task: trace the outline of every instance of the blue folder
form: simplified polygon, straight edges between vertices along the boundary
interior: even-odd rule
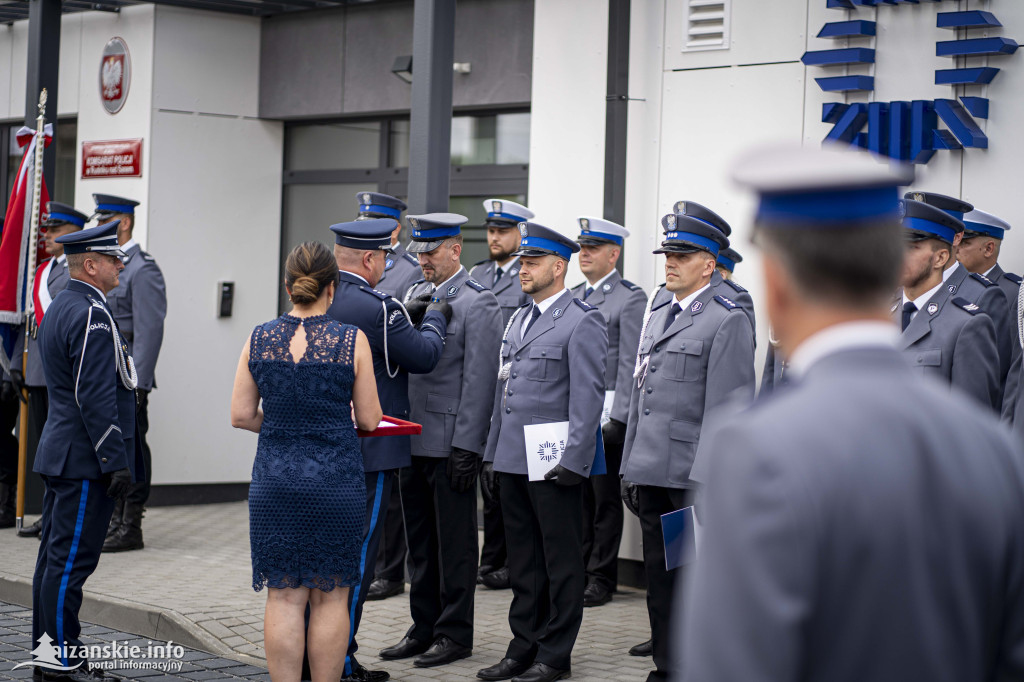
[[[661,515],[661,519],[664,541],[666,570],[670,571],[692,562],[696,557],[696,548],[694,524],[693,506]]]

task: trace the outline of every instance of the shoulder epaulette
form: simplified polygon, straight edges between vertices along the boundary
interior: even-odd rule
[[[141,255],[142,259],[148,262],[155,262],[155,258],[149,254],[142,251]]]
[[[408,253],[403,254],[404,258],[414,265],[419,266],[419,262],[418,262],[417,258]]]
[[[643,291],[642,287],[622,278],[619,283],[624,286],[628,289],[632,291]]]
[[[596,306],[591,305],[587,303],[581,299],[577,298],[573,298],[572,301],[586,312],[599,310]]]
[[[741,307],[731,300],[723,296],[719,295],[715,295],[713,299],[727,309],[732,310],[738,309]]]
[[[389,294],[382,292],[365,285],[359,285],[359,289],[364,292],[369,293],[385,301],[392,298]]]
[[[724,283],[731,287],[736,291],[740,293],[747,293],[746,289],[737,283],[729,279],[723,278]]]
[[[487,258],[477,262],[472,265],[471,268],[474,268],[481,265],[491,262],[491,258]]]
[[[981,312],[981,308],[976,304],[969,301],[961,297],[952,298],[952,303],[962,309],[973,315]]]
[[[570,291],[575,291],[584,287],[586,283],[582,282],[578,284],[570,287]]]
[[[1012,273],[1004,273],[1004,276],[1012,282],[1018,285],[1020,285],[1024,279],[1020,276],[1016,274]]]
[[[996,286],[996,284],[984,276],[980,274],[976,273],[970,273],[970,276],[981,283],[987,287]]]
[[[488,291],[489,289],[475,280],[471,278],[465,281],[465,284],[471,288],[479,292]]]

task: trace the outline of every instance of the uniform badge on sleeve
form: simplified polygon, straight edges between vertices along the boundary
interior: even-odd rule
[[[393,310],[389,316],[387,324],[389,326],[393,325],[396,320],[401,314],[401,310]]]

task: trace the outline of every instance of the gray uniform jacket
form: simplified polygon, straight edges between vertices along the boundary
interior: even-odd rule
[[[756,347],[756,321],[753,301],[748,291],[743,287],[734,281],[725,279],[717,269],[712,273],[710,284],[715,293],[724,297],[735,303],[741,308],[748,318]],[[664,283],[655,290],[651,310],[671,301],[674,297],[672,293],[666,289]]]
[[[452,305],[452,318],[447,327],[444,349],[436,366],[430,373],[410,375],[408,387],[411,420],[423,425],[422,435],[411,436],[411,455],[427,457],[447,457],[454,447],[482,455],[486,445],[489,422],[497,379],[497,359],[501,343],[502,329],[500,311],[496,298],[490,291],[470,278],[465,269],[461,270],[434,295]],[[413,285],[409,292],[413,297],[433,290],[431,283],[422,282]]]
[[[608,338],[608,352],[605,368],[605,391],[615,391],[610,417],[624,424],[627,422],[635,362],[646,303],[646,295],[640,287],[622,278],[618,271],[613,271],[606,280],[585,299],[587,303],[597,307],[606,321]],[[572,289],[573,295],[582,300],[589,285],[586,281]]]
[[[678,652],[683,680],[695,682],[910,682],[970,682],[1024,680],[1024,470],[1020,450],[987,409],[949,396],[938,382],[915,373],[895,350],[884,348],[848,348],[823,357],[787,390],[750,406],[741,416],[705,434],[716,453],[700,510],[703,532],[685,601],[685,624],[675,632],[672,650]]]
[[[1013,357],[1011,341],[1015,338],[1014,331],[1017,319],[1011,319],[1011,308],[1002,289],[994,282],[981,275],[967,271],[965,267],[958,263],[954,272],[945,280],[945,288],[950,294],[961,297],[979,306],[983,312],[989,316],[994,324],[996,341],[999,353],[999,369],[998,380],[1001,387],[1007,375]]]
[[[690,475],[704,420],[718,408],[731,400],[752,400],[755,384],[753,334],[747,317],[737,304],[708,288],[698,295],[689,307],[679,312],[671,326],[664,331],[665,320],[672,304],[666,304],[653,311],[640,344],[640,376],[633,382],[629,417],[620,472],[624,480],[637,484],[673,488],[695,487]]]
[[[531,302],[530,296],[522,292],[519,276],[518,257],[517,257],[508,273],[503,275],[496,285],[493,284],[497,265],[493,260],[482,261],[473,266],[470,271],[470,276],[491,290],[497,298],[501,308],[503,325],[507,324],[513,312],[518,308]]]
[[[992,320],[979,307],[963,298],[953,296],[946,287],[941,287],[920,309],[900,337],[899,349],[906,355],[911,365],[920,371],[934,375],[943,382],[976,399],[983,405],[999,411],[1002,399],[1002,387],[999,374],[999,358]],[[902,296],[892,309],[894,322],[900,326],[902,315]]]
[[[497,383],[484,461],[493,462],[495,471],[514,474],[527,474],[524,425],[569,421],[569,436],[560,464],[575,473],[589,477],[596,452],[600,418],[604,400],[605,359],[607,355],[607,333],[604,318],[596,308],[575,298],[566,290],[531,327],[525,337],[521,336],[521,324],[532,308],[526,307],[517,315],[501,344],[501,363],[510,365],[508,379]]]
[[[107,294],[107,300],[124,339],[128,342],[131,354],[134,360],[138,378],[138,388],[147,391],[152,390],[155,385],[154,373],[162,342],[167,307],[165,282],[161,271],[153,258],[136,244],[128,250],[124,269],[120,274],[119,285]]]
[[[401,302],[404,296],[410,287],[423,277],[417,258],[411,254],[399,243],[394,247],[394,251],[386,256],[384,273],[375,288],[388,294]]]
[[[45,387],[46,385],[41,355],[38,345],[38,336],[29,338],[29,348],[26,369],[24,376],[26,384],[31,387]],[[47,290],[52,300],[59,292],[66,288],[70,278],[67,269],[65,258],[59,263],[54,259],[48,272],[46,284]],[[25,344],[24,326],[20,325],[12,355],[15,369],[21,369],[21,358]]]
[[[1021,347],[1017,330],[1019,292],[1022,280],[1021,276],[1011,273],[1007,273],[998,264],[985,276],[991,281],[995,282],[1005,294],[1009,307],[1011,346],[1012,359],[1016,359],[1021,353]]]

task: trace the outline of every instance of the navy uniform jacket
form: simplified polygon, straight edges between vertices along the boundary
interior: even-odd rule
[[[508,330],[501,348],[501,363],[511,365],[508,379],[497,383],[485,457],[485,461],[493,462],[495,471],[513,474],[527,474],[524,425],[569,421],[569,436],[560,464],[565,468],[589,478],[595,456],[604,396],[605,359],[607,355],[607,335],[605,322],[598,309],[581,301],[565,290],[522,337],[521,332],[524,315],[530,315],[532,308],[524,307]]]
[[[411,451],[414,456],[433,457],[448,457],[453,447],[482,455],[486,444],[493,397],[497,380],[497,361],[503,330],[499,305],[495,297],[487,288],[471,279],[463,267],[434,296],[449,303],[453,309],[453,316],[447,327],[445,346],[438,363],[431,373],[409,376],[409,397],[412,420],[423,425],[422,435],[411,436]],[[410,288],[410,297],[433,291],[431,283],[421,282]]]
[[[954,272],[945,280],[944,287],[951,295],[958,296],[978,305],[984,313],[990,317],[994,325],[999,361],[998,381],[1001,388],[1005,380],[1013,357],[1011,342],[1014,338],[1016,319],[1010,317],[1010,306],[1002,289],[995,283],[981,275],[967,271],[961,264],[956,263]],[[1001,405],[1001,394],[997,408]]]
[[[999,375],[999,358],[992,320],[982,312],[979,306],[959,297],[953,296],[946,287],[941,287],[926,303],[920,304],[920,308],[900,337],[899,348],[907,357],[912,366],[923,372],[928,373],[998,412],[1002,401],[1002,388]],[[891,310],[895,324],[900,325],[902,317],[902,297]]]
[[[1021,276],[1006,272],[997,264],[985,277],[994,282],[1003,290],[1009,305],[1009,315],[1012,323],[1010,329],[1012,358],[1016,359],[1021,353],[1021,347],[1017,330],[1019,292],[1022,280]]]
[[[98,479],[104,474],[130,467],[136,479],[141,480],[144,472],[140,451],[135,446],[136,393],[123,385],[117,370],[110,314],[98,290],[78,280],[70,280],[66,289],[57,295],[47,312],[39,329],[39,346],[43,360],[49,399],[48,416],[36,451],[34,471],[43,475],[74,479]]]
[[[447,325],[443,314],[437,311],[427,312],[418,331],[406,317],[402,305],[389,295],[374,289],[357,276],[341,270],[335,300],[327,313],[338,321],[356,326],[366,335],[371,349],[379,401],[385,415],[409,419],[408,373],[430,373],[441,357]],[[365,472],[384,471],[408,466],[411,462],[409,436],[390,436],[360,439]]]
[[[685,625],[676,631],[672,648],[679,653],[683,680],[697,682],[910,682],[1010,681],[1024,679],[1024,469],[1020,450],[987,409],[948,395],[939,382],[915,373],[895,349],[849,348],[823,357],[786,390],[758,403],[705,436],[715,452],[700,514],[704,529],[685,602]]]
[[[379,291],[386,293],[399,300],[403,300],[404,295],[411,285],[424,277],[417,258],[411,254],[399,243],[394,248],[393,253],[386,255],[385,270],[376,287]]]
[[[748,291],[733,280],[725,279],[717,269],[712,274],[710,284],[715,294],[720,295],[738,305],[746,315],[749,321],[756,347],[756,321],[753,301]],[[652,310],[674,299],[674,295],[665,288],[665,284],[663,282],[654,292],[651,308]]]
[[[516,309],[531,302],[530,296],[522,292],[519,276],[518,257],[513,260],[509,273],[503,274],[497,284],[493,285],[497,264],[492,260],[481,261],[473,266],[470,271],[470,277],[492,290],[501,306],[503,325],[506,325],[512,314]]]
[[[120,275],[119,285],[107,294],[108,303],[135,360],[139,389],[149,391],[155,386],[154,372],[162,342],[167,307],[165,282],[161,271],[154,259],[136,244],[126,250],[125,266]]]
[[[712,417],[716,409],[734,399],[749,401],[753,398],[755,383],[753,334],[747,317],[736,303],[718,294],[710,287],[699,294],[688,307],[680,311],[668,330],[663,327],[672,304],[665,304],[652,312],[639,347],[641,362],[638,378],[633,381],[629,416],[620,473],[625,481],[642,485],[675,488],[694,487],[690,475],[705,418]]]
[[[46,387],[42,362],[38,346],[38,331],[36,337],[29,339],[29,350],[26,369],[24,376],[26,384],[31,387]],[[57,260],[49,259],[52,264],[47,273],[46,287],[51,299],[66,287],[70,277],[67,271],[66,259],[62,257]],[[13,355],[14,367],[20,370],[25,337],[23,325],[21,326],[15,342]]]
[[[605,365],[605,391],[615,391],[610,417],[624,424],[628,421],[629,404],[635,361],[646,304],[646,295],[640,287],[622,278],[618,271],[613,271],[604,282],[584,300],[589,304],[597,307],[606,321],[608,338],[608,353]],[[585,282],[572,289],[573,295],[582,300],[590,283]]]

